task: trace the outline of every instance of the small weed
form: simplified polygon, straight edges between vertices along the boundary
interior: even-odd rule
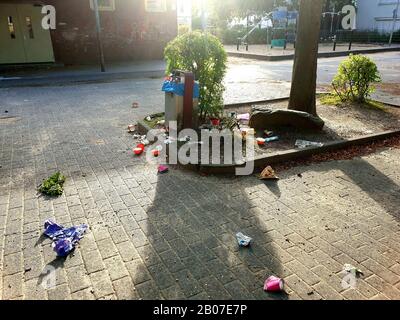
[[[51,196],[57,196],[62,195],[63,191],[63,185],[66,179],[64,175],[62,175],[59,171],[51,176],[46,180],[39,186],[39,192],[46,195]]]

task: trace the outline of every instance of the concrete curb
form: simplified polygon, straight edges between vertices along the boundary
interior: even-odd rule
[[[380,133],[365,136],[342,141],[335,141],[326,143],[321,147],[312,147],[305,149],[295,150],[295,149],[282,152],[269,156],[262,155],[258,156],[253,159],[255,168],[262,168],[266,166],[302,158],[331,151],[342,149],[346,147],[366,144],[370,142],[392,137],[396,135],[400,135],[400,130],[396,130],[392,131],[387,131]],[[244,165],[200,165],[199,170],[204,173],[211,174],[230,174],[235,173],[236,168],[244,167]]]
[[[322,52],[318,54],[318,58],[326,58],[347,56],[350,54],[369,54],[374,53],[389,52],[400,51],[400,47],[395,47],[393,48],[382,48],[366,49],[362,49],[347,51],[326,52]],[[283,55],[275,56],[270,56],[259,54],[254,54],[241,52],[227,51],[228,56],[235,57],[251,59],[269,61],[277,61],[294,60],[294,54]]]

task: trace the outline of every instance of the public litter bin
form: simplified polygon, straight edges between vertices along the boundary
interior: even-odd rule
[[[198,126],[198,110],[199,84],[194,79],[193,73],[176,70],[164,81],[162,89],[165,93],[165,123],[166,127],[170,127],[170,121],[176,121],[178,132],[183,129],[190,128],[195,130]]]

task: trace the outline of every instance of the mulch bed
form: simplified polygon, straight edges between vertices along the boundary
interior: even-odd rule
[[[334,151],[330,151],[325,153],[314,155],[304,158],[286,162],[280,164],[276,164],[274,168],[277,172],[281,172],[297,166],[307,166],[315,163],[319,163],[328,161],[339,160],[350,160],[355,158],[372,154],[384,148],[400,148],[400,133],[390,138],[382,140],[376,141],[366,144],[355,146],[351,146],[340,150]]]

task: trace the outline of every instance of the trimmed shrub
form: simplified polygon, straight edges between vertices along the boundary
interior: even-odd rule
[[[223,109],[223,93],[225,89],[223,85],[223,81],[226,71],[227,55],[223,46],[219,40],[214,36],[208,33],[203,33],[198,31],[194,31],[179,36],[170,42],[165,49],[165,58],[167,62],[167,73],[171,73],[174,69],[189,71],[193,72],[197,81],[199,81],[200,89],[199,105],[200,113],[200,117],[202,120],[207,116],[220,116]]]
[[[381,80],[377,66],[370,58],[362,55],[351,55],[341,63],[338,68],[338,72],[334,78],[332,84],[335,91],[342,101],[365,102],[367,98],[375,89],[372,84],[381,81]]]

